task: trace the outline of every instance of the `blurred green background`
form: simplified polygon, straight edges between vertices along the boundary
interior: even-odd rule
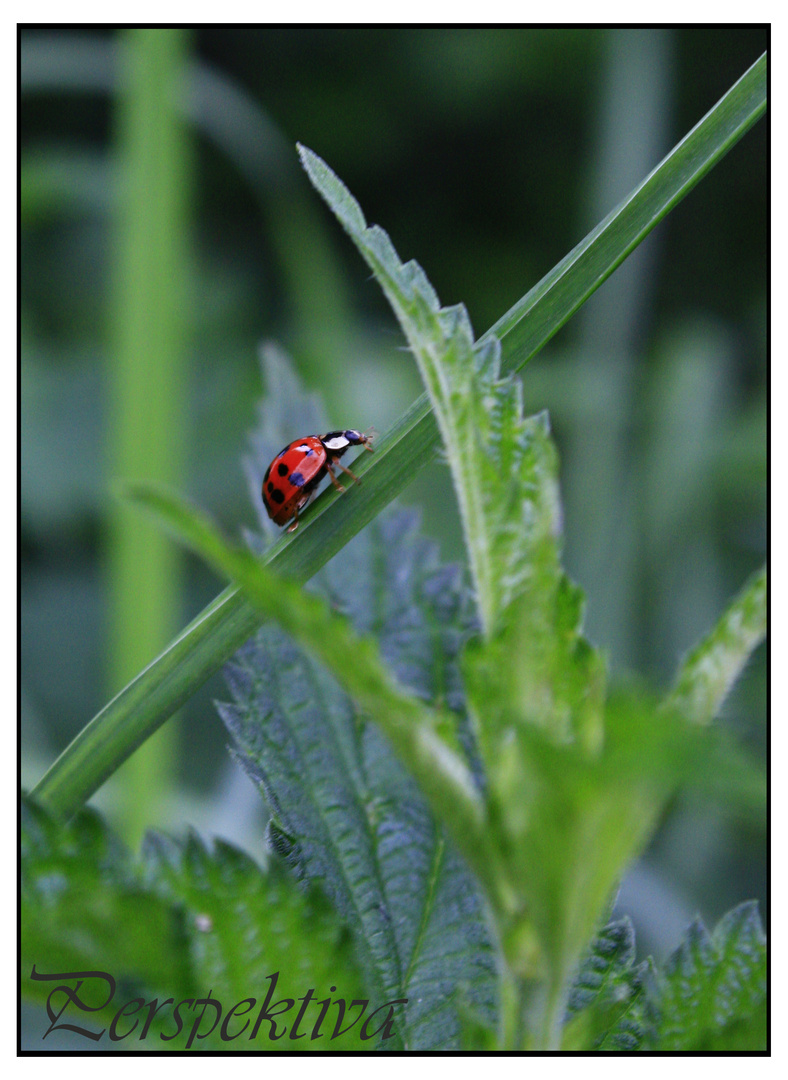
[[[296,140],[324,156],[405,258],[417,258],[445,304],[464,301],[478,335],[488,328],[640,181],[769,45],[767,29],[204,29],[188,32],[21,32],[22,774],[28,788],[91,716],[219,591],[220,583],[116,506],[111,485],[119,477],[165,479],[204,504],[233,534],[256,521],[241,464],[260,391],[259,345],[273,338],[291,352],[306,386],[321,393],[331,424],[385,430],[420,391],[417,374],[380,292],[297,166]],[[641,246],[522,374],[527,409],[549,409],[562,459],[567,567],[588,594],[587,631],[617,670],[635,669],[665,687],[684,651],[707,630],[766,552],[768,120],[761,121]],[[188,823],[260,851],[262,806],[250,783],[231,766],[212,700],[226,696],[218,676],[96,798],[132,844],[147,825],[182,830]],[[665,955],[696,910],[712,923],[735,902],[755,896],[766,914],[765,828],[708,805],[679,800],[649,852],[623,886],[619,905],[635,917],[641,951]],[[406,492],[448,560],[463,556],[448,472],[435,463]],[[759,758],[766,748],[766,662],[761,648],[726,706],[724,719]]]

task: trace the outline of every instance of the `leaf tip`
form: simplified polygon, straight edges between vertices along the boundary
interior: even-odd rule
[[[320,194],[348,232],[352,235],[362,233],[366,228],[366,220],[359,204],[344,183],[318,154],[298,142],[296,147],[303,167],[313,185]]]

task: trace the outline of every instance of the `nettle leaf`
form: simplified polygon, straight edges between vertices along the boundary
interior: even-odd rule
[[[711,936],[699,919],[690,925],[683,941],[660,970],[649,959],[636,967],[634,934],[628,919],[611,922],[595,940],[576,977],[570,994],[561,1048],[567,1049],[671,1051],[692,1052],[758,1051],[766,1049],[766,943],[755,901],[737,906],[721,919]]]
[[[242,763],[262,788],[272,813],[271,840],[302,879],[319,884],[357,934],[367,981],[381,1000],[408,998],[398,1029],[402,1048],[417,1050],[459,1048],[460,1010],[469,1003],[489,1025],[494,1023],[495,972],[492,947],[476,882],[434,818],[416,784],[395,757],[385,737],[361,716],[330,674],[273,627],[265,627],[236,656],[225,672],[234,702],[219,707]],[[336,607],[351,616],[359,631],[375,631],[383,654],[400,682],[426,702],[440,701],[455,710],[461,741],[469,745],[470,734],[463,726],[463,699],[456,658],[471,628],[458,571],[439,565],[435,547],[417,536],[415,515],[401,512],[383,516],[355,539],[325,571],[320,582]]]
[[[464,306],[442,308],[422,269],[414,261],[402,265],[387,234],[377,226],[368,227],[360,206],[334,172],[310,150],[299,146],[302,162],[313,183],[342,223],[377,278],[395,312],[416,359],[437,420],[456,489],[485,643],[500,635],[493,649],[478,648],[475,653],[481,669],[476,698],[489,701],[491,685],[504,711],[479,726],[506,729],[513,718],[549,726],[559,740],[577,733],[578,726],[587,742],[598,743],[604,676],[602,660],[578,637],[583,595],[563,575],[560,565],[561,514],[557,461],[546,414],[523,418],[520,381],[500,373],[500,344],[492,336],[477,344]]]
[[[348,931],[320,895],[299,889],[282,868],[272,865],[266,874],[246,855],[219,841],[211,852],[193,835],[184,844],[151,833],[145,839],[141,861],[132,858],[93,810],[84,810],[65,828],[33,803],[22,801],[22,995],[43,1004],[55,986],[76,984],[78,978],[43,981],[29,978],[33,963],[40,974],[106,972],[117,982],[115,996],[107,1004],[108,982],[83,976],[82,999],[99,1010],[85,1014],[70,1007],[61,1019],[102,1035],[102,1044],[114,1046],[113,1031],[126,1035],[117,1042],[121,1049],[228,1049],[239,1050],[370,1049],[379,1039],[361,1039],[363,1020],[382,1000],[362,1013],[357,1003],[369,998],[360,976]],[[125,1014],[116,1030],[111,1026],[118,1009],[137,998],[142,1006]],[[264,1016],[254,1038],[250,1037],[262,1010],[273,1011],[282,1010],[273,1022]],[[371,1021],[366,1033],[374,1037],[386,1010]],[[294,1040],[291,1033],[303,1002],[304,1014]],[[53,1006],[56,1014],[66,999],[62,994]],[[348,1034],[331,1037],[357,1020]],[[321,1023],[322,1003],[330,999]]]
[[[110,832],[96,810],[84,809],[65,827],[25,797],[21,805],[21,895],[20,899],[22,993],[25,998],[44,1002],[53,984],[29,979],[32,966],[45,973],[94,970],[107,971],[125,987],[169,988],[175,995],[188,996],[195,988],[186,948],[186,938],[183,915],[144,886],[136,874],[127,851]],[[106,986],[96,990],[96,1002],[103,1000]]]
[[[479,787],[484,786],[479,753],[467,714],[460,659],[468,640],[478,634],[478,626],[460,566],[440,563],[437,544],[420,535],[420,515],[413,510],[392,509],[382,513],[370,527],[357,537],[314,578],[314,586],[330,599],[333,608],[349,618],[359,633],[375,635],[384,661],[401,685],[422,702],[447,712],[455,729],[446,736],[462,747]]]
[[[711,936],[699,919],[691,925],[683,942],[668,960],[656,983],[655,1004],[659,1017],[647,1048],[683,1051],[766,1050],[766,941],[755,902],[746,902],[723,916]]]
[[[648,1027],[649,1004],[644,985],[649,978],[653,978],[653,966],[650,960],[635,966],[635,936],[631,921],[627,917],[611,922],[595,937],[574,981],[568,1000],[566,1022],[562,1037],[562,1050],[611,1050],[632,1051],[640,1047]]]
[[[514,729],[529,724],[539,727],[559,743],[577,740],[589,750],[598,749],[602,736],[602,715],[606,684],[605,659],[588,645],[581,632],[584,609],[584,593],[565,576],[560,563],[560,503],[558,491],[558,460],[545,414],[528,420],[529,445],[520,462],[522,482],[528,493],[528,523],[521,538],[521,547],[528,560],[528,575],[521,584],[519,594],[502,615],[497,633],[486,639],[470,642],[462,666],[471,709],[477,720],[482,753],[492,782],[508,767],[503,747]]]
[[[368,227],[359,204],[325,162],[305,147],[299,147],[300,158],[313,184],[337,216],[380,283],[398,319],[417,362],[435,414],[455,486],[483,631],[489,636],[498,626],[502,613],[523,588],[530,576],[534,505],[532,475],[523,465],[532,444],[535,419],[523,419],[520,380],[500,374],[500,344],[494,336],[477,343],[464,305],[443,308],[421,267],[413,261],[402,264],[386,232],[377,226]]]
[[[301,890],[274,859],[264,873],[244,852],[217,840],[210,852],[195,834],[181,844],[159,834],[147,834],[143,847],[145,881],[159,894],[184,911],[189,932],[189,958],[196,982],[229,1008],[251,997],[257,1000],[244,1016],[244,1008],[226,1029],[232,1040],[222,1047],[237,1050],[350,1050],[374,1048],[378,1039],[363,1040],[363,1022],[368,1014],[354,1003],[370,999],[359,972],[350,935],[326,900],[318,892]],[[255,1024],[264,1006],[274,1019],[264,1018],[255,1034]],[[366,1034],[373,1034],[381,1023],[372,1020]],[[369,1013],[385,1002],[381,999],[369,1005]],[[347,1034],[331,1037],[349,1027]],[[303,1006],[302,1021],[296,1021]],[[322,1003],[329,999],[325,1012]]]

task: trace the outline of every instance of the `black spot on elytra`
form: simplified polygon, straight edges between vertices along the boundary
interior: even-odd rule
[[[303,486],[305,482],[305,478],[300,472],[294,471],[289,478],[289,482],[294,486],[299,487]]]
[[[277,471],[280,476],[286,476],[288,471],[288,466],[284,462],[280,462],[277,468]]]
[[[285,501],[285,497],[281,490],[277,489],[271,490],[271,497],[273,501],[279,504],[283,503]],[[269,484],[269,489],[271,486]]]

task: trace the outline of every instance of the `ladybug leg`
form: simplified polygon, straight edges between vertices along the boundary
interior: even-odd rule
[[[326,462],[326,468],[333,485],[336,487],[339,492],[344,492],[345,489],[336,478],[332,470],[331,464],[340,465],[340,468],[344,468],[335,458],[332,463]]]
[[[360,480],[349,468],[344,465],[337,459],[334,463],[354,480],[355,482],[360,484]]]
[[[295,507],[294,514],[294,518],[292,523],[288,528],[287,532],[294,532],[297,528],[299,523],[298,512],[303,509],[309,502],[312,496],[313,492],[307,492],[302,498]]]

